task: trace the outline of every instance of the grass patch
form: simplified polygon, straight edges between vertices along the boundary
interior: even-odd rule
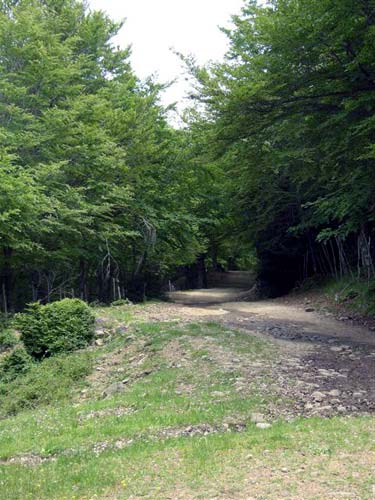
[[[97,456],[92,452],[82,451],[72,456],[59,456],[56,461],[45,463],[37,467],[27,467],[13,464],[0,467],[2,490],[5,494],[4,499],[32,498],[45,499],[74,499],[105,498],[128,498],[132,496],[164,499],[178,491],[185,498],[210,498],[214,495],[228,497],[231,492],[241,498],[250,498],[250,486],[255,494],[260,492],[259,480],[266,478],[263,487],[270,486],[274,494],[266,497],[277,499],[280,485],[284,488],[284,495],[295,490],[292,477],[306,483],[313,482],[326,492],[337,483],[345,491],[355,491],[359,499],[370,499],[374,477],[366,473],[365,453],[370,460],[375,448],[370,443],[372,419],[364,418],[351,419],[339,418],[332,421],[316,419],[298,421],[291,424],[281,423],[264,432],[252,427],[242,434],[228,433],[204,437],[178,438],[161,441],[140,441],[123,450],[109,450]],[[327,470],[335,461],[342,467],[339,474],[331,476],[327,491]],[[314,497],[305,495],[299,498],[328,498],[320,495]],[[249,497],[240,496],[247,488]],[[350,456],[362,458],[353,463]],[[340,458],[344,449],[346,454]]]
[[[359,280],[350,276],[348,276],[339,280],[333,280],[326,283],[323,288],[323,292],[327,294],[331,300],[340,305],[343,305],[348,310],[362,314],[371,316],[375,315],[375,281],[367,281]]]

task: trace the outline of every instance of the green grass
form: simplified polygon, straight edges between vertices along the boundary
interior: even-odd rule
[[[331,280],[326,283],[323,288],[323,292],[329,296],[331,300],[336,302],[338,304],[344,306],[347,310],[370,316],[375,314],[375,281],[359,280],[350,276],[347,276],[339,280]]]
[[[0,497],[5,500],[30,499],[153,498],[211,498],[215,496],[241,498],[250,498],[257,488],[272,486],[274,497],[259,489],[260,498],[282,498],[280,491],[298,492],[299,485],[313,480],[324,486],[329,461],[342,460],[342,474],[337,478],[332,476],[330,481],[345,489],[355,489],[361,499],[369,499],[375,480],[361,461],[375,451],[373,418],[300,419],[290,423],[279,421],[266,430],[258,429],[250,420],[251,413],[262,411],[270,402],[273,396],[261,394],[256,382],[250,384],[246,393],[236,391],[234,386],[241,369],[223,369],[219,356],[224,356],[225,363],[236,355],[245,360],[277,360],[277,349],[254,337],[211,323],[180,325],[176,323],[133,323],[130,340],[124,335],[116,335],[104,346],[89,354],[82,352],[45,361],[26,376],[7,389],[4,408],[11,408],[11,391],[19,414],[0,421]],[[182,429],[200,424],[209,424],[219,432],[213,434],[192,436],[164,435],[166,429]],[[116,325],[125,317],[127,323],[131,322],[130,308],[126,306],[99,310],[97,315],[106,316],[107,325]],[[124,391],[104,399],[101,391],[113,382],[129,377]],[[277,471],[284,467],[296,471],[309,464],[302,474],[298,484],[286,484],[285,473]],[[245,432],[224,431],[223,424],[229,418],[248,424]],[[31,456],[48,459],[40,463],[33,463]],[[256,478],[265,470],[267,481]],[[78,391],[86,387],[84,401]],[[17,463],[17,457],[24,457],[26,464]],[[118,443],[127,443],[119,448]]]

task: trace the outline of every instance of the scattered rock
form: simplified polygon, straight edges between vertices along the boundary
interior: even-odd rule
[[[329,395],[333,397],[339,397],[341,395],[341,391],[336,389],[334,389],[330,391],[329,390],[328,395]]]
[[[34,466],[38,466],[45,462],[50,461],[55,461],[56,459],[57,458],[51,456],[49,457],[43,457],[38,455],[30,454],[24,454],[26,455],[21,455],[10,458],[7,462],[3,462],[3,463],[7,463],[27,466],[34,467]]]
[[[212,396],[217,397],[226,397],[227,395],[226,393],[218,391],[214,391],[213,393],[212,391]]]
[[[129,415],[135,413],[136,409],[132,406],[130,407],[126,407],[110,408],[101,410],[93,411],[89,413],[79,415],[79,421],[82,422],[86,420],[106,417],[113,416],[120,417],[124,415]]]
[[[95,340],[95,345],[99,347],[104,345],[104,342],[102,338],[99,338]]]
[[[129,328],[129,327],[125,325],[122,325],[116,328],[116,334],[123,334],[127,332]]]
[[[311,410],[315,408],[315,406],[311,403],[306,403],[304,407],[306,411],[307,410]]]
[[[320,412],[324,412],[332,410],[332,406],[331,405],[328,405],[324,406],[320,406],[319,409]]]
[[[153,370],[151,369],[147,369],[145,370],[141,373],[140,377],[144,377],[149,375],[153,373]]]
[[[344,347],[340,346],[332,346],[334,347],[330,347],[330,350],[334,352],[342,352],[346,349]]]
[[[267,429],[271,428],[271,424],[263,422],[259,422],[261,423],[257,423],[256,426],[259,429]]]
[[[321,402],[326,398],[326,394],[323,393],[319,391],[316,391],[312,393],[311,397],[317,402]]]
[[[125,388],[124,385],[126,385],[122,382],[118,382],[112,384],[103,391],[102,396],[105,397],[111,396],[111,395],[123,392]]]
[[[266,420],[263,414],[259,413],[252,413],[250,418],[251,422],[255,423],[256,424],[261,423],[265,423],[265,419]]]

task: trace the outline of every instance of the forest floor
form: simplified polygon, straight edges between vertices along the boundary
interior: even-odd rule
[[[366,500],[375,499],[375,332],[346,320],[337,321],[325,308],[316,310],[309,299],[298,297],[249,303],[238,301],[239,290],[215,290],[179,293],[171,296],[176,302],[155,302],[144,305],[98,308],[97,346],[90,348],[95,361],[93,371],[72,394],[70,404],[49,406],[0,421],[0,498],[11,499],[200,499],[277,500],[281,499]]]

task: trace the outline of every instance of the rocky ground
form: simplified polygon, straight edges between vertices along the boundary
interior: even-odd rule
[[[336,319],[328,312],[319,313],[308,303],[293,298],[246,303],[239,301],[227,301],[230,296],[228,289],[222,291],[225,302],[218,302],[222,290],[216,289],[212,291],[187,292],[185,305],[183,292],[178,292],[177,297],[178,303],[159,303],[137,311],[137,316],[149,321],[170,321],[178,318],[181,322],[198,321],[214,321],[265,339],[271,344],[277,345],[281,355],[277,361],[264,362],[259,364],[243,359],[231,362],[231,353],[220,354],[215,353],[212,345],[208,347],[215,361],[226,369],[239,368],[243,373],[243,379],[237,383],[244,389],[254,377],[265,379],[264,391],[272,391],[291,404],[269,408],[270,418],[282,416],[290,419],[300,415],[307,416],[316,415],[321,416],[369,414],[375,413],[375,334],[372,330],[350,321]],[[232,299],[238,296],[238,290],[233,290]],[[194,306],[194,296],[199,299]]]

